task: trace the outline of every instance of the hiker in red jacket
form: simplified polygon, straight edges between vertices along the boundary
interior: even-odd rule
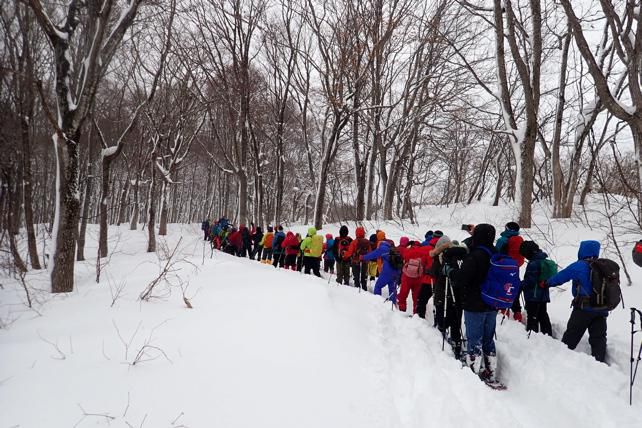
[[[406,311],[406,301],[409,294],[412,293],[413,309],[413,314],[417,313],[419,295],[425,280],[426,273],[430,268],[432,264],[432,260],[429,255],[429,251],[433,248],[428,246],[422,246],[417,242],[413,242],[411,246],[405,248],[400,250],[404,263],[402,270],[398,306],[400,311]]]
[[[351,264],[354,282],[355,287],[360,287],[367,292],[368,262],[360,260],[360,257],[369,253],[371,249],[371,243],[365,236],[365,229],[362,227],[357,227],[355,232],[356,238],[350,244],[347,250],[344,254],[343,259]]]
[[[299,252],[299,242],[296,236],[292,231],[288,231],[285,238],[281,244],[281,246],[284,250],[285,254],[285,258],[284,265],[285,269],[297,270],[297,256]]]

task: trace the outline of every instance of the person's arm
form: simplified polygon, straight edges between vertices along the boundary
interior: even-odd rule
[[[387,252],[384,246],[380,246],[380,247],[363,256],[362,255],[362,260],[368,261],[371,260],[375,260],[381,257],[385,254],[387,254]]]
[[[582,261],[576,261],[547,280],[547,286],[556,286],[561,285],[569,281],[575,280],[579,280],[583,268],[581,264],[586,262]]]
[[[527,265],[523,281],[522,280],[523,287],[525,286],[529,288],[537,287],[538,285],[541,268],[541,262],[531,262],[527,264]]]
[[[357,241],[355,238],[350,244],[343,257],[343,260],[346,261],[350,259],[356,250]]]

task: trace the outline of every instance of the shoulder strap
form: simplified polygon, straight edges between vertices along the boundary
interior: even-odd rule
[[[489,249],[485,246],[478,246],[476,247],[481,249],[489,255],[489,257],[492,257],[493,254],[490,249]]]

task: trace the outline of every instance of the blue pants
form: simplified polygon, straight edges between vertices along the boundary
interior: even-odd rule
[[[464,311],[464,316],[466,329],[467,343],[467,351],[469,355],[483,355],[494,355],[496,351],[494,339],[497,311],[478,312]]]
[[[381,274],[377,280],[373,291],[375,295],[382,295],[382,289],[387,286],[389,294],[389,299],[392,303],[396,303],[397,300],[396,295],[396,288],[398,276],[394,275],[385,275]]]

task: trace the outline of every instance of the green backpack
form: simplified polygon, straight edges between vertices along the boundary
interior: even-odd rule
[[[538,280],[538,287],[536,287],[534,293],[537,297],[537,292],[539,288],[545,288],[546,281],[556,274],[558,273],[558,268],[556,263],[552,260],[548,259],[543,259],[540,264],[540,274]]]

